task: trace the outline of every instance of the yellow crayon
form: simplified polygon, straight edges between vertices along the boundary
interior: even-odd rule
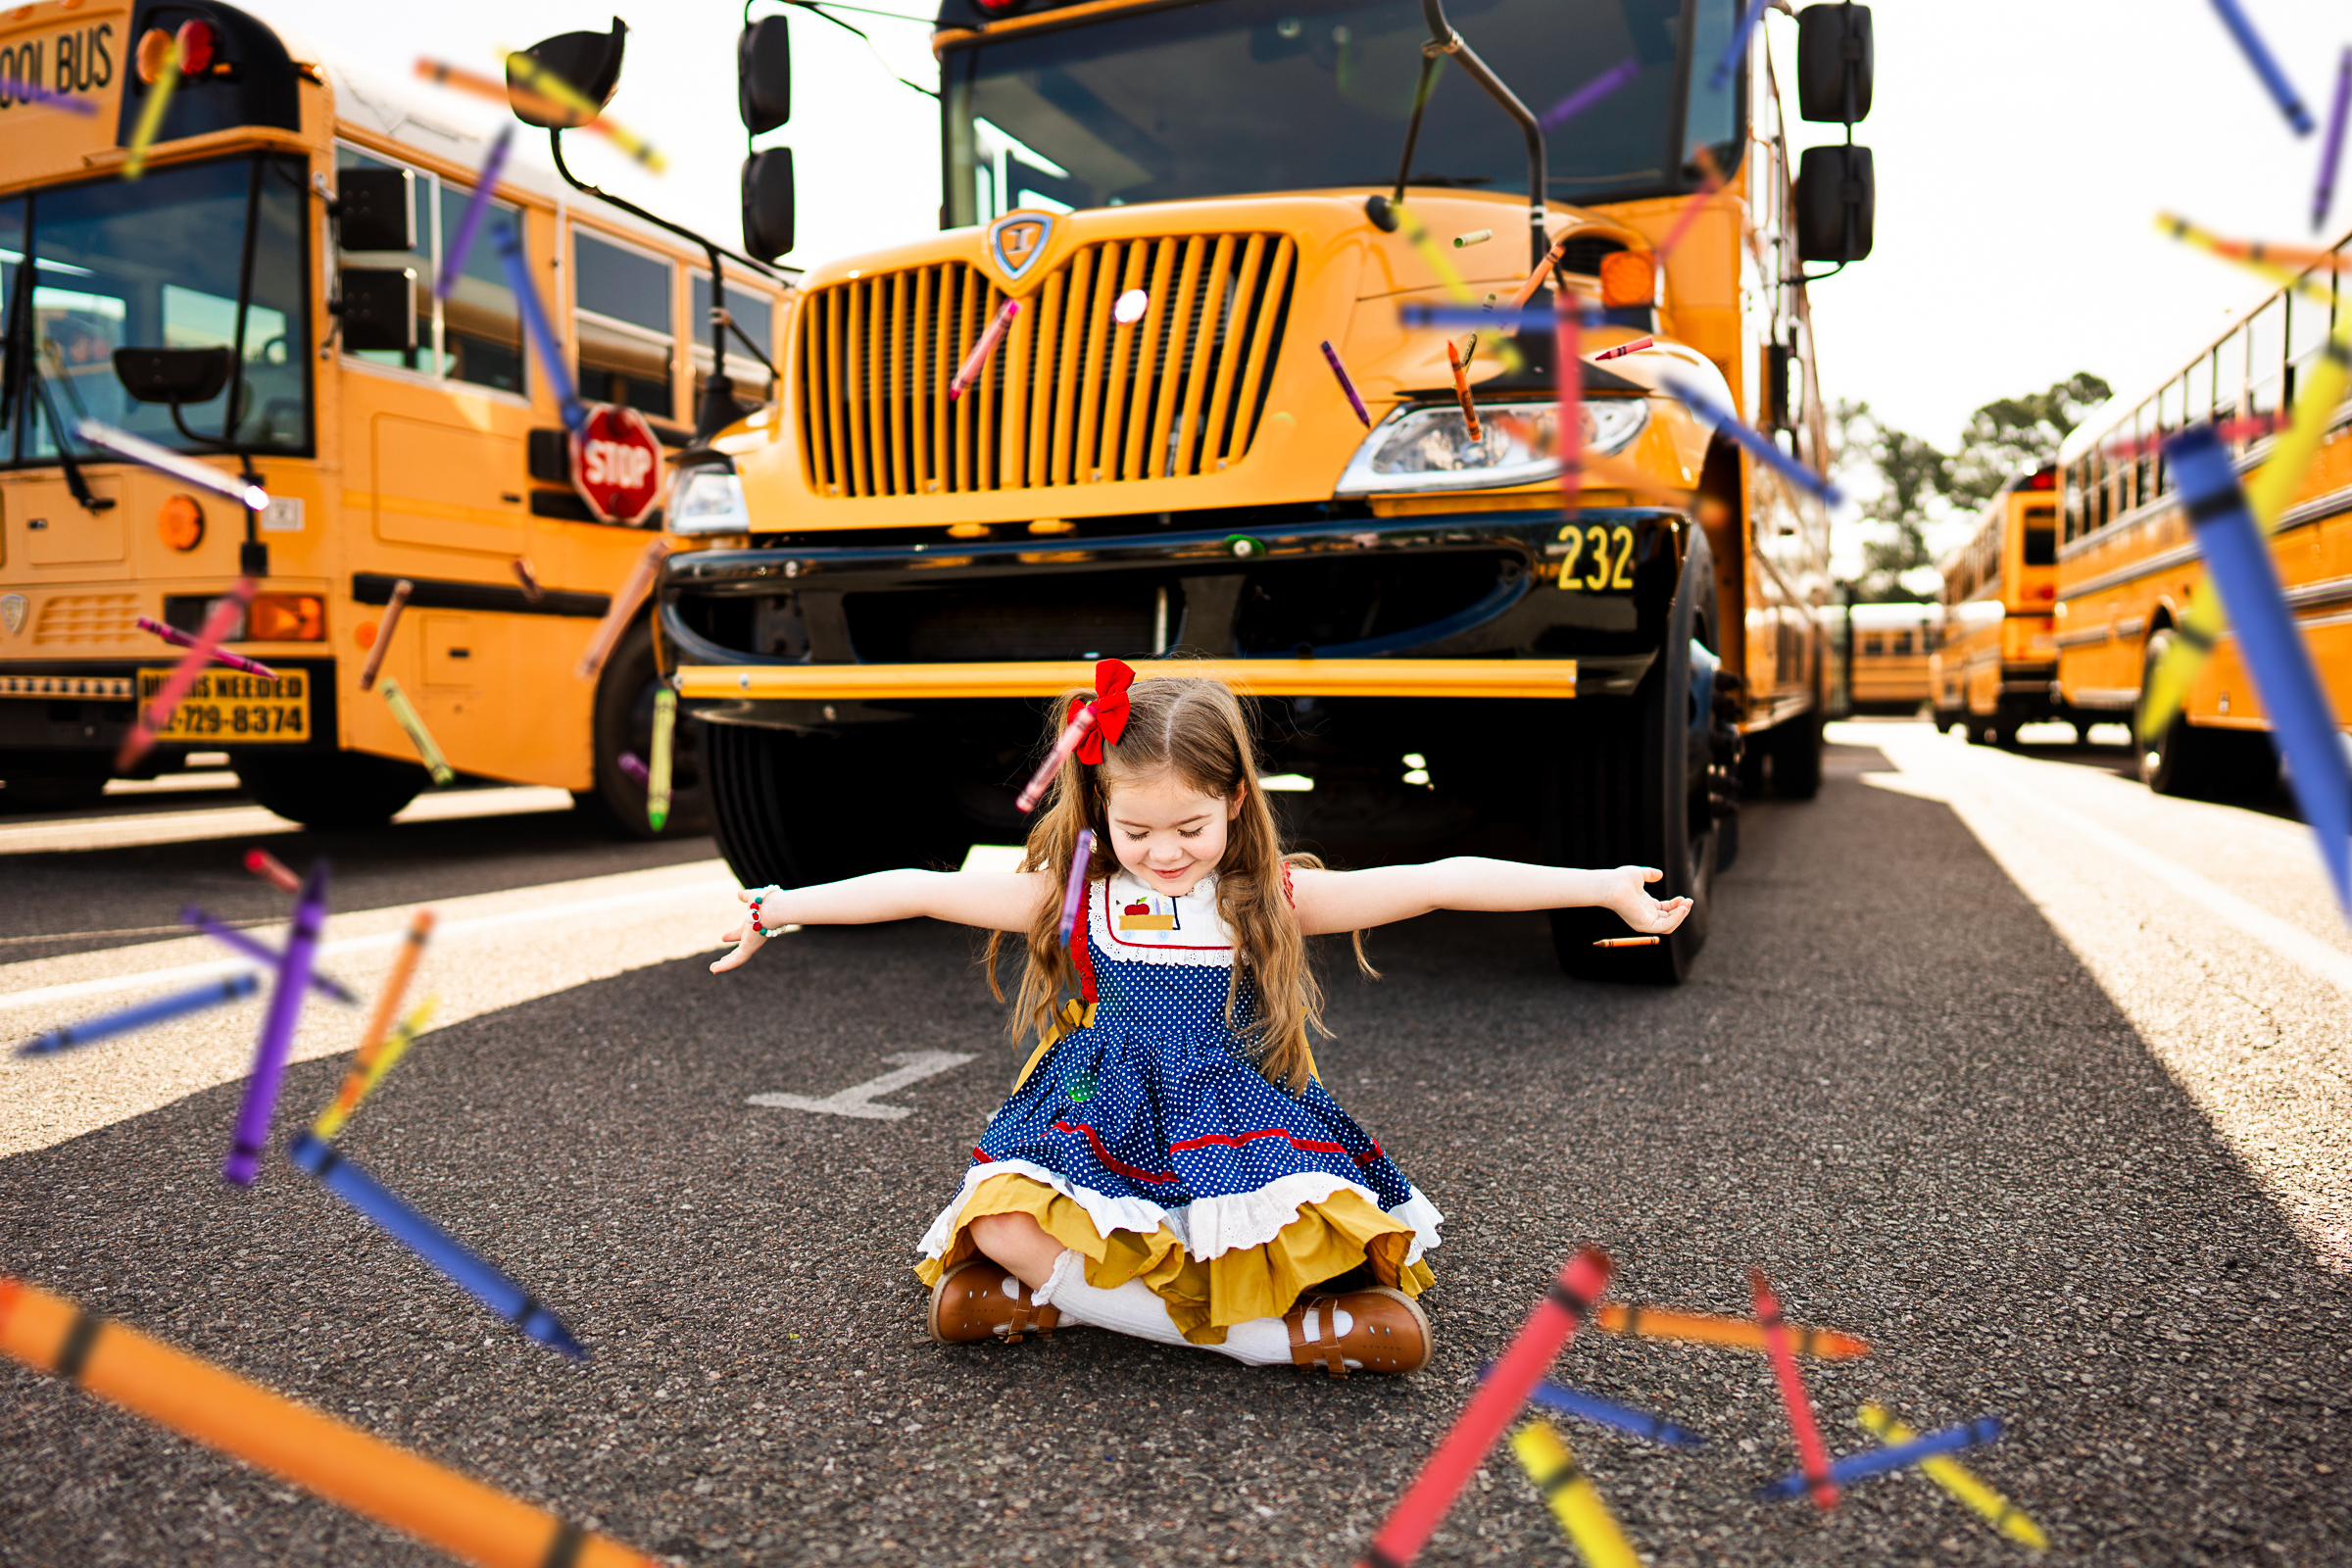
[[[437,787],[446,787],[454,781],[456,775],[420,717],[394,679],[385,676],[380,682],[380,689],[396,720],[412,740]]]
[[[666,172],[666,159],[650,144],[603,115],[601,108],[530,55],[510,51],[505,58],[510,74],[520,79],[530,91],[553,99],[587,120],[602,120],[609,135],[621,148],[655,172]]]
[[[1590,1478],[1550,1422],[1538,1418],[1513,1433],[1511,1442],[1523,1467],[1589,1568],[1642,1568],[1641,1560]]]
[[[340,1131],[354,1111],[422,1033],[440,999],[429,996],[397,1026],[371,1053],[363,1053],[351,1065],[334,1101],[315,1120],[312,1130],[315,1137],[329,1141]]]
[[[159,132],[170,100],[180,76],[181,51],[179,42],[175,36],[164,56],[160,70],[150,88],[134,129],[121,176],[128,181],[142,176],[149,149]]]
[[[2041,1531],[2020,1510],[1956,1460],[1944,1455],[1922,1459],[1918,1467],[1941,1489],[1984,1518],[1999,1533],[2034,1550],[2046,1549],[2048,1543]],[[1875,1402],[1862,1404],[1857,1417],[1859,1424],[1884,1444],[1897,1445],[1911,1441],[1919,1434]]]

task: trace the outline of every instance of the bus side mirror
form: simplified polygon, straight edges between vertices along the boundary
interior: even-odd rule
[[[339,270],[340,296],[330,308],[340,317],[342,344],[347,351],[413,352],[420,346],[416,306],[416,272],[412,269],[345,269]]]
[[[344,251],[402,253],[416,251],[414,174],[409,169],[352,168],[339,171],[335,211],[337,242]]]
[[[741,182],[743,240],[745,253],[764,263],[772,263],[794,247],[795,193],[793,156],[790,148],[774,148],[753,154],[743,165]]]
[[[790,46],[785,16],[766,17],[745,28],[740,36],[738,56],[739,114],[748,132],[755,136],[776,128],[789,121],[791,101]]]
[[[1799,256],[1804,260],[1844,264],[1867,258],[1872,248],[1875,208],[1875,172],[1870,148],[1845,145],[1808,148],[1802,153],[1793,200]]]
[[[118,381],[132,399],[145,403],[201,405],[220,395],[230,374],[232,351],[224,346],[201,348],[122,348],[114,351],[113,361]]]
[[[1867,5],[1846,3],[1811,5],[1798,15],[1798,51],[1797,79],[1800,116],[1808,122],[1852,124],[1864,120],[1871,110],[1875,60],[1872,15]]]
[[[609,33],[578,31],[556,34],[522,52],[600,111],[611,100],[620,78],[628,25],[615,16]],[[510,107],[520,122],[542,128],[565,129],[580,123],[585,117],[571,112],[550,119],[548,97],[510,66],[507,74]]]

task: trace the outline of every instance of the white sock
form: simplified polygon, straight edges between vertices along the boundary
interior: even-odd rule
[[[1190,1345],[1173,1321],[1164,1300],[1140,1280],[1131,1280],[1111,1291],[1092,1286],[1084,1278],[1085,1257],[1067,1249],[1057,1257],[1052,1276],[1034,1292],[1036,1303],[1053,1305],[1071,1321],[1172,1346]],[[1224,1344],[1196,1348],[1214,1350],[1250,1365],[1289,1365],[1292,1361],[1288,1325],[1279,1317],[1262,1317],[1230,1326]],[[1348,1312],[1319,1302],[1311,1307],[1305,1324],[1311,1341],[1318,1326],[1317,1314],[1326,1311],[1336,1314],[1335,1334],[1346,1334],[1353,1324]]]

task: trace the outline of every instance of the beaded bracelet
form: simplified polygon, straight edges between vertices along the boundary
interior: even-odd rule
[[[772,884],[751,893],[747,913],[750,930],[764,937],[775,934],[762,924],[762,906],[765,898],[771,894],[780,894],[783,890],[778,886]]]

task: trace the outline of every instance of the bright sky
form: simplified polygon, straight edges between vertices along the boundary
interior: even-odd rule
[[[1942,447],[1952,444],[1973,408],[2089,369],[2131,394],[2181,366],[2266,285],[2155,233],[2152,214],[2170,208],[2227,233],[2298,241],[2308,237],[2320,137],[2295,138],[2207,0],[1878,0],[1876,105],[1854,137],[1875,150],[1879,202],[1874,256],[1813,291],[1826,389],[1832,398],[1867,399],[1883,416]],[[846,13],[875,47],[803,12],[794,16],[795,119],[763,142],[795,147],[801,264],[935,231],[939,199],[936,104],[892,77],[935,83],[926,24]],[[668,175],[648,176],[596,138],[580,138],[574,168],[622,194],[732,241],[738,236],[736,178],[744,148],[732,78],[740,7],[706,2],[641,13],[612,115],[671,156]],[[346,0],[246,0],[338,55],[403,74],[421,52],[492,70],[499,45],[521,47],[555,31],[606,25],[607,11],[550,0],[411,0],[397,7],[354,6]],[[2352,42],[2352,14],[2327,0],[2242,0],[2324,128],[2339,52]],[[1766,21],[1783,82],[1793,80],[1794,24],[1776,14]],[[2347,170],[2330,235],[2352,228],[2352,167]],[[870,9],[928,14],[910,0],[871,0]],[[1803,125],[1805,140],[1839,140],[1838,127]]]

